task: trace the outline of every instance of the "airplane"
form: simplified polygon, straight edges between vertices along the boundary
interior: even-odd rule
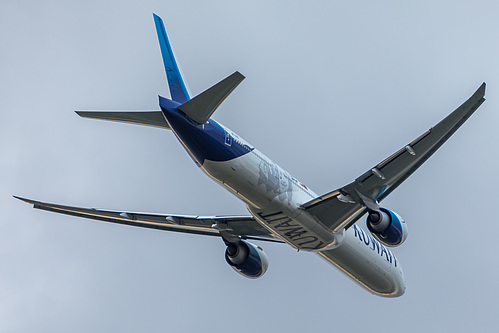
[[[91,209],[48,203],[14,196],[38,209],[97,220],[133,226],[218,237],[226,244],[225,260],[236,271],[247,278],[260,278],[268,269],[268,259],[262,248],[249,241],[261,241],[285,243],[298,250],[315,253],[372,294],[385,297],[400,297],[406,290],[404,275],[399,261],[388,248],[400,246],[408,236],[407,223],[397,214],[379,204],[421,166],[478,108],[485,100],[485,83],[465,102],[436,125],[346,185],[323,195],[318,195],[231,130],[211,118],[215,111],[245,77],[237,71],[191,99],[176,61],[162,19],[153,14],[171,99],[159,96],[159,111],[75,111],[81,117],[151,126],[171,130],[193,160],[204,173],[245,203],[250,216],[207,216],[165,215]],[[356,222],[366,214],[367,233]]]

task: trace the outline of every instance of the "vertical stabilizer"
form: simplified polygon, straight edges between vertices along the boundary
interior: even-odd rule
[[[189,100],[190,96],[184,83],[178,67],[170,44],[167,35],[162,19],[155,14],[153,14],[154,18],[159,42],[161,51],[166,74],[169,88],[172,100],[182,104]]]

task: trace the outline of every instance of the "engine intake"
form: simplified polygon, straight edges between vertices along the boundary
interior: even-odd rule
[[[225,253],[225,257],[228,264],[241,275],[250,278],[257,278],[262,276],[266,271],[268,267],[268,259],[262,248],[248,242],[242,241],[236,243],[228,243]]]
[[[371,211],[367,218],[367,226],[373,236],[384,245],[392,247],[401,245],[407,237],[408,233],[408,229],[404,220],[396,213],[381,207],[379,211]]]
[[[386,230],[390,227],[391,221],[390,217],[385,212],[381,211],[372,211],[368,216],[368,223],[371,227],[371,228],[377,232],[382,232]]]

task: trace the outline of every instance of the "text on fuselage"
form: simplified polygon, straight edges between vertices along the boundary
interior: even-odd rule
[[[285,237],[293,244],[303,249],[312,250],[318,250],[325,246],[324,242],[314,235],[308,230],[281,212],[280,210],[279,212],[266,214],[258,213],[258,215],[271,229],[276,231],[280,235]]]
[[[373,237],[365,232],[361,228],[356,225],[353,225],[355,237],[362,241],[365,245],[370,247],[371,250],[378,253],[382,257],[386,258],[387,261],[393,264],[397,268],[397,260],[395,256],[382,244]]]

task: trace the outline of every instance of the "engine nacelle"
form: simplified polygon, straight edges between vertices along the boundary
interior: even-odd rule
[[[268,260],[266,255],[261,247],[244,241],[241,241],[237,243],[228,243],[225,253],[225,257],[228,264],[241,275],[250,278],[259,278],[265,273],[268,267]]]
[[[384,208],[380,208],[380,211],[373,211],[369,213],[367,220],[367,227],[375,238],[383,244],[390,247],[398,246],[402,244],[407,237],[408,233],[407,223],[396,213]]]

